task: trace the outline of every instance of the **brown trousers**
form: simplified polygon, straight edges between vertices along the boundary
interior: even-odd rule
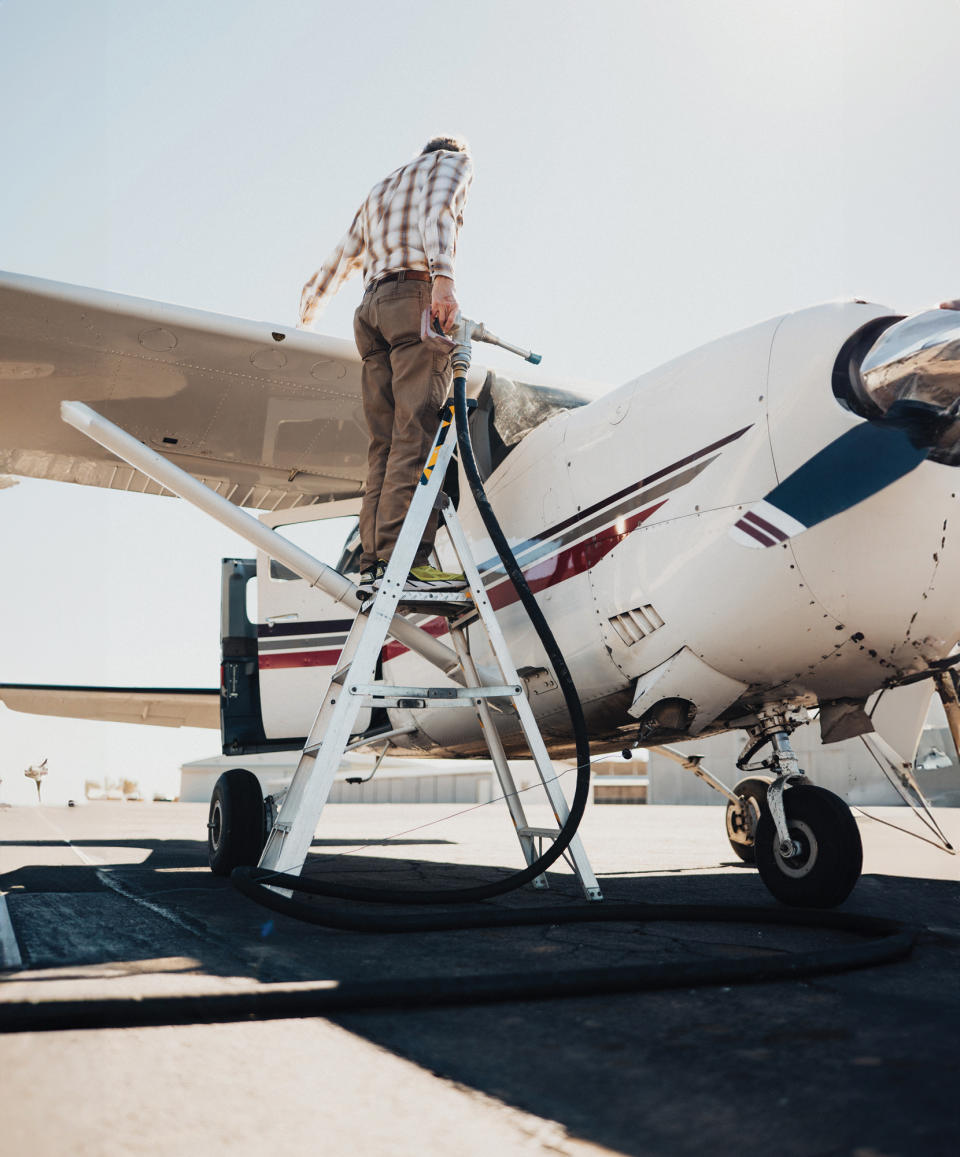
[[[365,293],[354,319],[355,338],[362,361],[362,400],[369,434],[368,469],[359,522],[362,549],[362,570],[373,566],[377,559],[389,560],[439,424],[438,412],[449,390],[451,375],[449,356],[427,348],[419,339],[422,311],[430,305],[431,283],[411,280],[387,282]],[[437,529],[437,512],[433,513],[413,565],[427,563]]]

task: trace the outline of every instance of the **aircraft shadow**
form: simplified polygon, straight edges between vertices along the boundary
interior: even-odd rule
[[[911,1151],[916,1145],[918,1123],[903,1107],[916,1097],[923,1106],[922,1137],[926,1152],[947,1152],[957,1113],[952,1083],[941,1078],[955,1066],[954,1043],[943,1025],[960,1020],[960,991],[955,980],[960,955],[959,882],[878,875],[864,876],[845,908],[928,925],[912,957],[898,964],[813,980],[416,1010],[383,1010],[337,1016],[341,1026],[440,1075],[556,1123],[576,1137],[627,1154],[741,1154],[746,1135],[751,1147],[774,1145],[784,1154]],[[256,906],[208,870],[203,842],[125,840],[109,846],[150,849],[144,863],[21,868],[0,878],[29,968],[59,968],[52,976],[168,971],[279,982],[521,973],[551,975],[562,969],[790,952],[836,943],[836,934],[800,929],[702,924],[581,924],[402,934],[338,932],[302,923]],[[617,874],[600,878],[608,900],[771,907],[771,899],[752,870]],[[373,855],[313,856],[305,873],[376,887],[460,887],[503,877],[503,869]],[[491,902],[494,907],[540,908],[582,901],[572,875],[551,872],[548,893],[526,889]]]

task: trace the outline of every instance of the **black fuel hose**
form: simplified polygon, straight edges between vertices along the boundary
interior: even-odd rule
[[[249,991],[156,996],[52,1000],[41,997],[0,1002],[0,1033],[57,1031],[332,1016],[341,1012],[491,1004],[508,1001],[553,999],[567,997],[786,980],[836,973],[901,960],[911,952],[920,929],[891,920],[845,913],[788,909],[626,904],[603,904],[579,905],[585,919],[737,923],[832,929],[859,935],[860,941],[806,952],[771,953],[745,958],[711,957],[660,964],[632,964],[548,971],[536,969],[510,973],[356,980],[326,980],[290,987],[278,982]],[[533,923],[529,911],[487,910],[485,921],[473,920],[470,927]],[[408,918],[452,929],[466,927],[462,912]]]
[[[578,829],[589,797],[590,781],[590,755],[589,740],[579,695],[560,648],[528,584],[487,497],[473,451],[469,430],[465,375],[459,375],[453,381],[457,439],[461,464],[485,527],[550,662],[565,701],[575,739],[577,766],[575,788],[569,814],[549,848],[528,866],[491,883],[464,888],[432,890],[402,890],[341,884],[306,876],[281,873],[245,866],[234,869],[231,879],[246,896],[273,908],[275,894],[266,884],[312,895],[388,904],[402,903],[428,905],[482,901],[518,889],[541,875],[563,855]],[[313,921],[316,907],[286,898],[285,912]]]

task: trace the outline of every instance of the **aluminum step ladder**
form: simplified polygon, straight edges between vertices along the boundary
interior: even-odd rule
[[[518,675],[456,511],[441,487],[456,449],[454,402],[445,403],[440,425],[396,545],[376,594],[363,604],[353,623],[322,705],[311,728],[290,785],[283,798],[258,865],[264,870],[300,874],[346,748],[360,746],[353,733],[360,710],[370,707],[473,709],[476,713],[528,866],[538,857],[544,841],[553,840],[570,812],[521,680]],[[441,615],[448,619],[450,640],[461,670],[450,674],[463,685],[427,686],[395,686],[376,681],[377,662],[396,612],[413,609]],[[434,507],[438,508],[469,588],[458,592],[404,592],[404,586]],[[494,709],[516,714],[558,826],[543,828],[529,826],[493,715]],[[578,834],[574,836],[564,854],[588,899],[599,900],[603,897]],[[482,626],[497,664],[496,683],[482,677],[471,655],[467,626]],[[545,875],[534,879],[534,887],[548,887]]]

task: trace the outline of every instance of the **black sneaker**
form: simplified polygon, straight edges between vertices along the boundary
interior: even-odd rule
[[[372,596],[379,585],[380,580],[385,573],[386,565],[385,560],[378,560],[374,566],[360,573],[357,592],[359,598],[366,599]]]

